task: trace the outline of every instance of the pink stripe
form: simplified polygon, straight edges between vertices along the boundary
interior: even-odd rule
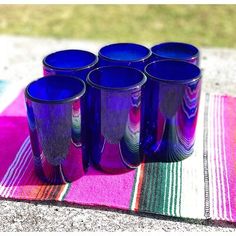
[[[224,111],[224,105],[225,101],[224,97],[221,97],[221,112],[220,110],[221,116],[221,123],[222,131],[221,135],[222,147],[222,152],[223,166],[222,164],[223,170],[224,183],[225,201],[225,216],[227,217],[224,219],[230,221],[232,213],[231,212],[231,205],[230,192],[228,180],[228,171],[226,167],[227,161],[227,154],[225,150],[225,130]]]
[[[0,117],[0,131],[1,129],[0,136],[0,158],[5,161],[1,161],[0,170],[0,180],[1,182],[8,169],[12,163],[22,144],[25,140],[28,134],[28,127],[26,118],[22,117]]]
[[[219,187],[219,193],[218,206],[219,204],[218,212],[220,219],[225,219],[226,214],[225,193],[226,189],[225,188],[226,183],[225,178],[225,173],[223,162],[224,154],[223,150],[222,133],[222,122],[221,111],[222,107],[221,97],[219,96],[216,97],[217,101],[217,111],[216,115],[217,119],[217,137],[216,135],[218,146],[218,154],[217,158],[218,162],[218,172],[219,180],[217,183]]]
[[[70,202],[75,202],[79,204],[105,206],[122,209],[129,209],[130,205],[133,186],[134,183],[135,171],[131,171],[127,173],[118,175],[111,175],[102,173],[96,170],[91,168],[85,176],[74,182],[71,186],[70,190],[65,199]],[[94,181],[96,176],[96,184]]]
[[[222,123],[222,117],[221,113],[222,107],[222,100],[220,96],[218,96],[218,108],[219,106],[218,113],[219,120],[218,123],[218,128],[220,132],[218,138],[219,138],[218,142],[219,140],[219,162],[220,180],[221,194],[222,194],[221,198],[222,206],[222,218],[225,219],[226,215],[226,205],[225,201],[226,195],[226,190],[225,185],[226,187],[226,181],[224,165],[224,158],[223,145],[222,134],[223,130]]]
[[[232,218],[235,222],[236,220],[236,111],[235,106],[236,102],[236,98],[228,97],[226,96],[224,99],[225,103],[224,110],[225,130],[225,149],[227,156],[227,166],[228,178],[229,182],[230,194],[232,213]]]

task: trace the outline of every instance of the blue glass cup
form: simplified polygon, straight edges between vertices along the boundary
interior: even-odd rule
[[[76,77],[57,75],[43,77],[30,83],[25,90],[25,97],[31,144],[34,159],[35,169],[37,174],[43,182],[57,184],[61,184],[74,181],[83,175],[86,170],[88,165],[87,160],[84,156],[84,141],[86,137],[86,133],[84,131],[84,117],[81,115],[82,113],[83,106],[81,106],[81,99],[86,91],[85,83]]]
[[[75,76],[78,77],[84,81],[86,81],[86,77],[88,73],[96,67],[98,60],[97,56],[90,52],[82,50],[72,49],[67,49],[69,50],[64,50],[55,52],[48,55],[43,59],[43,70],[44,76],[49,75],[59,74]]]
[[[201,89],[201,70],[196,66],[187,62],[172,60],[163,60],[150,63],[145,69],[145,73],[148,79],[144,90],[143,103],[143,107],[142,111],[143,115],[141,141],[141,146],[147,162],[165,162],[180,161],[188,157],[192,154],[194,146],[196,125],[197,121]]]
[[[135,68],[140,70],[144,70],[144,67],[152,61],[150,61],[151,51],[147,48],[145,46],[133,43],[117,43],[113,44],[107,45],[100,49],[98,54],[99,56],[99,66],[127,66]]]
[[[75,76],[81,79],[86,83],[86,77],[89,72],[97,67],[98,57],[92,53],[87,51],[75,49],[69,49],[65,50],[59,51],[49,54],[43,60],[43,69],[44,75],[57,75],[59,74],[64,75]],[[83,107],[82,111],[83,113],[82,115],[85,119],[85,123],[86,123],[88,119],[86,116],[90,114],[87,111],[88,106],[89,106],[87,98],[87,93],[81,99],[81,103]],[[86,152],[84,155],[88,160],[90,155],[89,148],[85,148]],[[89,125],[85,124],[85,130],[88,129]],[[86,130],[86,133],[89,133],[89,130]],[[88,141],[84,144],[87,145]]]
[[[141,102],[142,91],[141,89],[146,81],[146,76],[140,71],[133,68],[120,66],[106,66],[95,69],[89,73],[87,79],[89,100],[91,104],[89,113],[90,117],[89,122],[91,126],[90,131],[90,147],[92,151],[92,162],[97,169],[113,174],[122,173],[138,166],[142,162],[142,157],[139,146],[140,142]]]
[[[200,54],[198,48],[193,45],[185,43],[179,42],[163,42],[165,43],[158,44],[154,46],[151,48],[152,54],[152,59],[153,61],[166,59],[181,60],[191,63],[195,65],[199,66],[199,62]]]

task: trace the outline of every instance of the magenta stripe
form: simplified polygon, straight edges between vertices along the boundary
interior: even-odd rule
[[[227,167],[229,183],[231,204],[232,216],[232,220],[236,222],[236,168],[236,111],[235,106],[236,102],[236,98],[229,97],[225,97],[224,118],[226,126],[225,127],[225,151],[227,154]]]

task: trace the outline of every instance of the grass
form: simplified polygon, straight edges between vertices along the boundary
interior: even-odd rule
[[[236,5],[0,5],[0,33],[4,34],[27,35],[45,37],[67,38],[97,40],[110,42],[121,41],[132,41],[140,43],[152,44],[163,41],[183,41],[192,43],[201,46],[228,47],[236,47],[236,35],[235,31],[236,17]]]

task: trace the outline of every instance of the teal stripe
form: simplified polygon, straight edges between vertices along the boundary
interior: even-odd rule
[[[168,163],[166,167],[167,167],[166,170],[167,170],[166,185],[166,196],[164,210],[164,214],[168,214],[169,198],[169,194],[171,194],[170,191],[170,163]]]
[[[158,204],[159,198],[158,194],[159,180],[159,164],[155,163],[153,163],[153,169],[152,174],[153,172],[152,180],[153,178],[151,188],[152,188],[150,197],[151,201],[150,200],[151,205],[150,203],[150,209],[149,207],[150,212],[156,212],[155,206],[157,202]]]
[[[150,167],[149,181],[148,185],[149,185],[146,197],[147,199],[147,208],[149,212],[153,212],[152,209],[152,204],[154,199],[152,198],[154,198],[153,194],[153,190],[155,187],[155,177],[156,179],[155,170],[155,164],[157,163],[149,163]]]
[[[158,198],[156,202],[155,208],[158,213],[162,214],[163,208],[163,193],[162,195],[164,188],[165,190],[165,182],[162,180],[164,180],[163,175],[163,165],[164,164],[160,163],[158,171],[158,187],[157,185],[158,193]],[[164,182],[164,186],[163,184]]]
[[[146,163],[144,167],[145,174],[144,172],[142,189],[140,198],[139,211],[150,212],[160,214],[176,216],[181,216],[181,203],[182,181],[182,162],[173,162],[171,163]]]

